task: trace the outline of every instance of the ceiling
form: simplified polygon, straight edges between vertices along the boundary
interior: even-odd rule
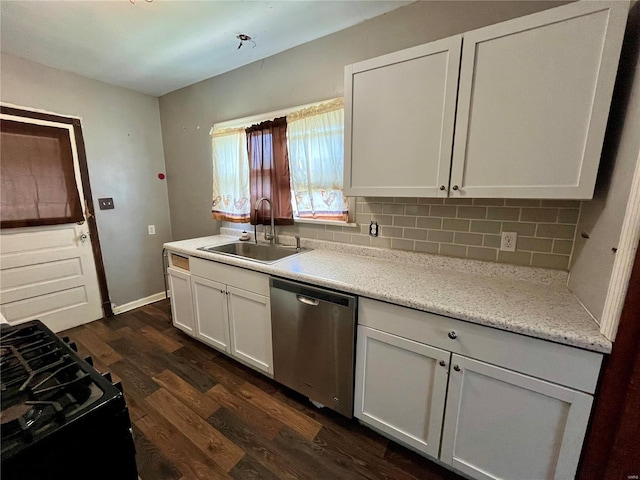
[[[0,48],[2,52],[152,95],[159,96],[354,25],[413,2],[399,0],[319,1],[309,0],[261,1],[188,1],[138,0],[132,3],[128,0],[102,1],[64,1],[0,0]],[[247,42],[239,49],[238,34],[250,35],[256,43]]]

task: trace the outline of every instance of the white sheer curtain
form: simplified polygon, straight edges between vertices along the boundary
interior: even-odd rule
[[[238,223],[247,223],[250,219],[250,197],[249,184],[250,178],[245,129],[241,128],[230,128],[219,130],[212,129],[213,186],[212,218],[220,220]]]
[[[344,124],[344,110],[343,99],[339,98],[325,103],[297,111],[287,116],[287,135],[294,213],[300,218],[348,221],[348,204],[343,192]]]

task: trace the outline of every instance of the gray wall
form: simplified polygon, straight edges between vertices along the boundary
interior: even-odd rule
[[[181,239],[212,234],[219,232],[219,223],[210,219],[212,171],[209,130],[215,123],[343,95],[344,66],[348,64],[552,7],[565,2],[487,1],[430,1],[414,3],[363,23],[224,74],[160,97],[160,108],[165,156],[168,174],[169,200],[174,238]]]
[[[91,186],[111,302],[120,305],[161,292],[164,288],[161,261],[162,244],[171,239],[171,233],[166,182],[158,179],[157,174],[165,169],[157,98],[76,75],[2,53],[1,59],[0,80],[1,85],[0,100],[21,106],[46,110],[54,113],[81,117]],[[115,210],[97,210],[98,197],[114,197]],[[149,236],[146,229],[149,224],[156,225],[156,236]]]
[[[602,316],[615,256],[611,248],[617,248],[625,213],[632,180],[640,148],[640,64],[637,59],[640,54],[640,2],[631,8],[607,132],[594,200],[583,203],[572,262],[569,287],[599,322]],[[586,233],[589,239],[583,238],[580,233]]]

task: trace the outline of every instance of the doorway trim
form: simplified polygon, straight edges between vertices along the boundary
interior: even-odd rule
[[[0,107],[0,113],[21,117],[73,125],[74,129],[82,187],[84,196],[84,213],[88,225],[101,300],[101,304],[104,317],[110,317],[114,316],[109,295],[102,253],[100,244],[91,191],[86,153],[80,118],[59,115],[3,103]]]

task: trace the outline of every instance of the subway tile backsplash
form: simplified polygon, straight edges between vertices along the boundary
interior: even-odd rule
[[[423,198],[359,197],[355,199],[355,226],[332,226],[301,224],[291,227],[278,227],[282,233],[297,234],[307,238],[460,257],[530,266],[568,270],[580,211],[581,202],[569,200],[497,199],[445,199]],[[499,251],[500,235],[503,231],[517,232],[517,252]],[[371,238],[368,234],[370,221],[378,222],[380,236]]]

